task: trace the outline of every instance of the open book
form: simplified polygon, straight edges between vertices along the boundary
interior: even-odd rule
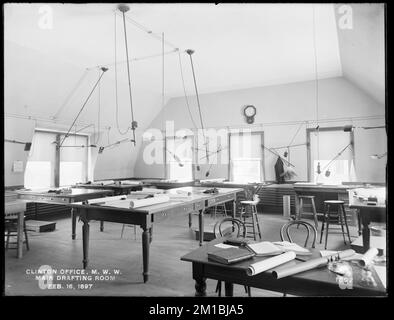
[[[311,252],[307,249],[298,245],[298,244],[285,241],[277,242],[261,241],[263,242],[251,243],[245,246],[257,256],[271,256],[280,254],[285,252],[292,251],[297,255],[311,255]]]

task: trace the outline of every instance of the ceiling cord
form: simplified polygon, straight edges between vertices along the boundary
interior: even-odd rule
[[[131,116],[132,120],[131,127],[133,134],[134,146],[136,143],[135,134],[135,130],[137,126],[137,122],[135,121],[134,120],[134,116],[132,98],[131,82],[130,73],[130,66],[128,48],[127,35],[125,17],[125,13],[126,12],[122,11],[123,19],[124,35],[125,41],[126,57],[128,77],[129,94],[131,111]]]
[[[114,46],[115,50],[114,51],[115,59],[115,63],[114,68],[115,66],[115,96],[116,116],[116,121],[117,129],[120,135],[126,135],[128,132],[130,128],[130,127],[127,128],[125,132],[122,132],[119,125],[119,114],[118,95],[118,84],[117,80],[118,76],[117,71],[117,31],[116,26],[117,22],[116,17],[116,11],[114,17],[115,22],[114,27],[115,32],[114,33]]]
[[[188,99],[186,91],[185,83],[183,74],[183,70],[181,58],[180,52],[178,49],[178,58],[179,62],[180,72],[182,83],[184,94],[185,99],[187,107],[189,112],[190,118],[193,124],[194,128],[197,128],[197,126],[192,115],[189,102]]]

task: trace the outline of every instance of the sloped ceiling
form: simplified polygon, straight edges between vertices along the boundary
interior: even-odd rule
[[[191,95],[194,91],[189,58],[183,51],[188,48],[194,49],[193,61],[195,67],[199,91],[203,93],[309,80],[315,78],[313,31],[313,4],[252,4],[130,4],[130,11],[126,13],[127,17],[150,29],[159,37],[164,33],[165,40],[180,48],[187,91]],[[13,42],[21,46],[33,49],[83,68],[114,63],[115,4],[49,4],[53,14],[53,29],[40,29],[38,22],[43,13],[38,10],[44,5],[34,4],[8,4],[4,6],[5,40]],[[132,62],[132,78],[136,83],[140,83],[159,94],[162,92],[162,42],[127,20],[127,29],[130,53],[132,58],[160,55],[154,58]],[[319,78],[342,76],[335,19],[334,6],[330,4],[315,4],[317,65]],[[165,95],[169,97],[180,96],[183,92],[177,52],[165,56],[164,79]],[[118,61],[125,59],[121,16],[117,16],[117,49]],[[169,45],[165,45],[165,52],[174,49]],[[124,69],[126,64],[120,64],[118,69]]]
[[[383,4],[371,3],[365,3],[363,4],[353,4],[347,5],[352,16],[352,24],[351,28],[341,28],[338,24],[338,37],[343,76],[352,82],[380,103],[384,105],[385,99],[385,27],[384,22],[385,16]],[[340,9],[342,5],[338,4],[335,7],[338,22],[341,16]]]

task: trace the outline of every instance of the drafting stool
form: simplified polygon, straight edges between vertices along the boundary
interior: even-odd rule
[[[315,196],[301,195],[299,197],[298,195],[299,201],[299,210],[298,215],[296,218],[296,220],[301,220],[303,212],[304,206],[304,200],[306,201],[310,201],[312,208],[312,212],[316,229],[318,229],[318,225],[317,214],[316,208],[314,200]]]
[[[214,219],[216,219],[216,215],[219,214],[221,214],[224,218],[227,217],[227,213],[226,204],[224,203],[222,204],[218,204],[220,205],[215,206],[213,211]]]
[[[16,215],[7,215],[5,218],[5,223],[4,225],[6,233],[5,232],[6,240],[6,250],[11,249],[16,249],[19,247],[18,246],[17,242],[10,242],[10,237],[17,237],[18,232],[18,216]],[[24,218],[23,225],[23,229],[24,239],[23,243],[27,244],[26,245],[26,249],[29,250],[29,246],[28,237],[25,220]],[[16,247],[12,247],[8,246],[11,244],[16,244]]]
[[[330,223],[337,223],[341,225],[342,233],[345,245],[346,243],[344,225],[345,223],[346,231],[347,235],[350,243],[351,243],[350,235],[347,220],[346,214],[344,206],[344,201],[334,200],[325,200],[324,203],[325,209],[321,231],[320,239],[320,243],[322,242],[323,232],[326,227],[325,244],[325,249],[327,249],[327,243]],[[330,209],[336,209],[336,212]]]
[[[123,238],[123,234],[124,232],[125,226],[132,227],[134,227],[134,237],[135,241],[137,239],[136,230],[136,225],[132,225],[124,224],[122,226],[121,234],[121,238]]]
[[[253,197],[253,200],[248,200],[242,201],[240,202],[241,206],[241,211],[240,216],[246,228],[246,237],[248,237],[248,235],[252,235],[255,241],[256,239],[256,234],[258,234],[259,238],[262,239],[262,237],[258,218],[257,205],[259,202],[259,197],[256,193]],[[251,232],[247,230],[249,229],[250,230],[251,227],[252,231]]]

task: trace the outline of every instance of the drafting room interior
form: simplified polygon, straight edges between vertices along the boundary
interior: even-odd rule
[[[237,296],[267,297],[333,295],[386,295],[386,221],[387,139],[385,71],[385,4],[378,4],[63,4],[8,4],[4,5],[4,83],[5,295],[164,296]],[[275,246],[281,253],[269,254],[263,245],[256,253],[249,246],[263,243]],[[280,234],[288,227],[292,238]],[[283,259],[275,266],[272,258]]]

